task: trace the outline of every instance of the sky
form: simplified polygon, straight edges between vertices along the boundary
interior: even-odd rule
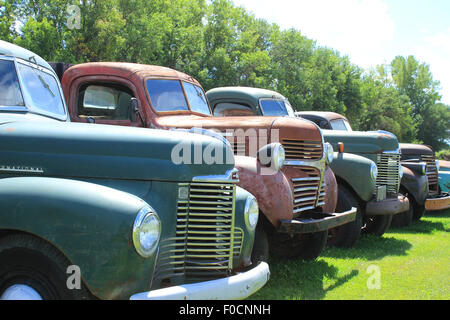
[[[305,36],[316,41],[318,45],[329,47],[338,51],[342,55],[348,55],[353,63],[367,69],[390,62],[398,55],[405,56],[413,55],[419,62],[428,64],[435,80],[440,81],[440,92],[443,103],[450,104],[450,1],[446,0],[296,0],[233,0],[235,5],[243,7],[257,17],[278,25],[283,29],[295,28]]]

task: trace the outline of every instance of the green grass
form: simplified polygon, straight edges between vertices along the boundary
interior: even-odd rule
[[[423,300],[427,299],[446,300],[450,299],[450,210],[441,213],[427,214],[419,221],[407,228],[397,229],[391,229],[381,237],[373,236],[362,236],[353,248],[344,249],[340,248],[326,248],[318,259],[314,261],[278,260],[270,259],[271,280],[249,299],[297,300],[342,299],[346,300],[377,299],[406,299]],[[379,268],[381,289],[368,289],[368,283],[374,276],[371,266]]]

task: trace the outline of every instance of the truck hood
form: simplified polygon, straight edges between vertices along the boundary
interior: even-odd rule
[[[344,152],[351,153],[368,153],[372,154],[377,153],[381,153],[387,151],[395,151],[399,149],[399,144],[396,136],[388,132],[382,131],[369,131],[365,132],[361,131],[349,131],[327,130],[323,130],[322,129],[325,141],[331,143],[335,149],[338,142],[344,142]]]
[[[434,155],[434,153],[430,146],[426,146],[428,145],[413,144],[401,143],[400,146],[402,154],[403,155]]]
[[[2,142],[0,153],[0,173],[23,174],[34,174],[57,177],[73,177],[145,180],[188,181],[197,176],[223,175],[234,167],[234,159],[229,145],[221,140],[208,136],[183,132],[138,128],[78,123],[24,121],[0,122],[0,138]],[[209,165],[205,165],[202,155],[198,158],[198,149],[204,155],[211,154]]]
[[[302,119],[285,117],[272,117],[250,116],[222,117],[204,117],[192,115],[185,116],[166,116],[156,119],[158,125],[168,128],[172,127],[181,128],[187,128],[198,127],[206,129],[214,129],[224,133],[228,130],[238,130],[236,129],[249,130],[254,129],[255,136],[259,136],[259,130],[277,130],[278,139],[294,139],[305,140],[322,141],[322,136],[321,131],[314,123]],[[252,136],[251,133],[246,136]],[[272,138],[272,135],[267,136]]]

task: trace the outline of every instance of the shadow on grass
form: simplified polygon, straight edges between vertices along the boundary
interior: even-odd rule
[[[373,235],[362,235],[356,244],[350,248],[345,248],[327,247],[321,254],[322,257],[339,258],[347,258],[369,260],[378,260],[388,256],[403,256],[407,255],[407,251],[413,246],[408,241],[400,239],[391,238],[385,236],[381,237]]]
[[[358,275],[359,270],[353,270],[349,273],[343,276],[338,276],[338,268],[322,260],[308,261],[303,261],[292,259],[281,259],[275,260],[272,256],[270,260],[271,272],[271,279],[276,279],[276,281],[270,281],[259,291],[252,296],[251,299],[260,299],[258,298],[277,300],[319,300],[325,298],[327,292],[339,287]],[[324,281],[333,283],[324,289]]]
[[[443,214],[434,213],[432,214],[427,214],[418,221],[414,221],[411,225],[407,227],[393,228],[388,230],[386,234],[393,233],[412,234],[414,233],[431,234],[438,231],[450,232],[450,229],[445,227],[444,223],[431,221],[426,218],[450,218],[450,210],[448,210]]]

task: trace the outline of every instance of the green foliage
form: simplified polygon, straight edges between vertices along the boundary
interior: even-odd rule
[[[235,6],[231,0],[79,0],[0,0],[0,37],[32,50],[48,61],[61,61],[72,63],[95,61],[122,61],[167,66],[184,72],[198,79],[206,90],[221,86],[253,86],[275,90],[286,96],[296,110],[317,110],[332,111],[346,115],[355,130],[386,130],[395,133],[401,142],[427,143],[437,150],[448,147],[450,118],[449,106],[440,103],[439,82],[434,80],[428,65],[419,62],[413,57],[397,57],[388,65],[383,65],[367,73],[333,49],[317,46],[314,40],[308,39],[295,29],[280,30],[279,26],[257,18],[243,8]],[[79,26],[72,28],[70,22],[74,15],[68,8],[75,4],[79,11]]]
[[[444,149],[437,153],[436,154],[437,159],[443,160],[450,161],[450,149]]]

